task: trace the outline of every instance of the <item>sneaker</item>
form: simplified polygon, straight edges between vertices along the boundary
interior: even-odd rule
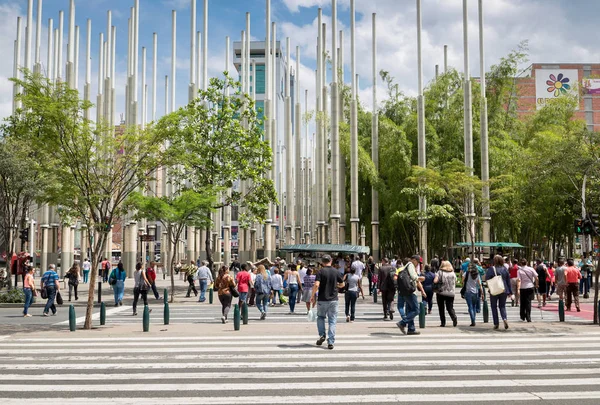
[[[350,322],[350,317],[348,316],[346,316],[346,322]]]
[[[152,309],[149,309],[149,313],[153,312],[152,311]]]
[[[137,316],[137,312],[135,312],[134,311],[133,316]]]
[[[456,327],[457,325],[457,319],[454,319],[453,322],[453,326]]]
[[[354,320],[351,320],[350,323],[354,323]]]
[[[321,346],[326,339],[326,337],[324,334],[322,337],[321,335],[317,341],[316,340],[316,345],[319,346]]]
[[[51,316],[55,316],[58,314],[55,312],[51,314],[53,315]]]
[[[262,312],[260,318],[260,320],[264,320],[266,317],[266,313],[264,312]]]
[[[499,328],[499,325],[494,325],[493,329],[496,330],[500,329]]]
[[[30,314],[25,314],[24,317],[32,317],[32,315]]]
[[[122,301],[119,301],[119,306],[122,306],[123,305]]]
[[[44,312],[43,315],[44,316],[46,317],[50,315],[48,313]]]
[[[581,310],[578,306],[577,311],[577,312],[581,312]]]
[[[420,332],[415,330],[416,331],[408,331],[407,335],[420,335]]]
[[[224,316],[222,316],[221,319],[222,325],[223,323],[224,325],[226,320]]]
[[[507,320],[502,321],[504,322],[504,328],[506,329],[510,328],[509,327]]]
[[[334,349],[334,345],[332,344],[328,344],[328,348],[329,350],[333,350]]]
[[[384,316],[383,320],[386,321],[388,321],[389,320],[387,315],[385,316]]]
[[[392,310],[389,314],[390,320],[393,320],[393,312]]]
[[[476,325],[473,321],[469,326],[474,327]]]
[[[397,324],[396,324],[398,328],[399,328],[402,333],[406,335],[407,334],[406,330],[406,326],[401,324],[399,321]]]
[[[116,302],[114,306],[117,307],[120,305],[117,303]]]

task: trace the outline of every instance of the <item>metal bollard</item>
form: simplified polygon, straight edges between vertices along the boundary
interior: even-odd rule
[[[106,319],[106,306],[104,302],[102,302],[100,308],[100,325],[103,326],[105,325]]]
[[[483,304],[483,319],[484,323],[488,323],[489,321],[489,310],[488,306],[487,299],[484,299]]]
[[[164,325],[169,325],[170,315],[169,305],[167,301],[165,299],[164,306],[163,316],[164,320]]]
[[[99,281],[98,284],[98,303],[101,303],[102,301],[102,281]]]
[[[419,305],[419,328],[423,329],[425,328],[426,310],[426,306],[424,302],[422,300]]]
[[[234,306],[234,323],[233,321],[234,326],[234,330],[238,331],[240,328],[240,311],[239,306],[240,305],[236,304]]]
[[[164,288],[163,295],[165,305],[167,302],[168,304],[168,289],[166,288]]]
[[[143,319],[143,332],[147,332],[149,331],[150,317],[149,313],[149,309],[147,305],[144,306]]]
[[[213,290],[212,286],[209,290],[209,304],[213,304],[213,292],[214,294]]]
[[[244,325],[247,325],[248,323],[248,304],[245,302],[243,302],[242,307],[242,320]]]
[[[74,305],[70,305],[69,308],[69,327],[71,332],[74,332],[76,329],[76,317]]]
[[[558,310],[559,316],[559,321],[564,323],[565,319],[564,300],[560,299],[562,300],[559,300]]]
[[[374,303],[377,303],[377,287],[374,285],[372,290],[373,300]]]

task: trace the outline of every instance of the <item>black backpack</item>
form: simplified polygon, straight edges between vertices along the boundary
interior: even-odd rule
[[[412,295],[416,289],[414,284],[410,276],[407,265],[398,273],[398,277],[397,282],[399,295],[405,297]]]

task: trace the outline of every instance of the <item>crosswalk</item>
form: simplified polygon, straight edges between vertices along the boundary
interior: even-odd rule
[[[221,306],[217,299],[213,304],[206,303],[189,303],[169,305],[170,323],[175,324],[210,323],[221,323]],[[260,313],[255,306],[249,308],[248,316],[250,322],[259,322],[269,324],[294,324],[307,322],[305,303],[297,303],[294,315],[287,314],[290,310],[288,305],[269,307],[267,319],[259,321]],[[355,323],[382,323],[382,308],[380,298],[378,303],[373,303],[373,298],[367,295],[364,300],[360,298],[357,302]],[[141,324],[142,310],[138,306],[138,316],[133,316],[131,306],[125,305],[121,307],[107,309],[106,325]],[[533,322],[538,323],[558,322],[559,318],[557,310],[558,302],[551,300],[543,310],[533,306],[531,316]],[[456,297],[454,306],[458,319],[459,326],[467,326],[471,323],[466,303],[460,297]],[[164,317],[164,306],[161,300],[149,300],[149,306],[153,310],[150,316],[152,324],[162,324]],[[426,323],[428,327],[436,327],[440,324],[438,309],[434,298],[432,313],[426,316]],[[589,324],[591,322],[579,313],[573,312],[566,312],[565,319],[567,323]],[[508,322],[520,322],[519,307],[511,307],[508,303],[507,310]],[[338,319],[343,322],[345,317],[344,300],[341,296],[339,308]],[[483,309],[477,316],[477,323],[483,323]],[[77,318],[78,324],[83,324],[85,317]],[[67,325],[69,321],[63,321],[56,324]],[[488,321],[492,322],[491,306]],[[228,315],[231,321],[233,314],[233,308]],[[100,319],[96,312],[94,320]],[[446,320],[450,319],[446,313]]]
[[[509,333],[480,332],[444,334],[431,331],[419,336],[404,336],[391,325],[384,333],[338,334],[334,351],[315,346],[316,335],[306,333],[239,336],[147,336],[37,338],[0,339],[0,396],[3,404],[83,404],[229,404],[250,403],[271,404],[412,403],[515,403],[526,402],[597,404],[600,397],[600,350],[595,349],[600,333],[581,330],[558,333],[537,333],[517,328]]]

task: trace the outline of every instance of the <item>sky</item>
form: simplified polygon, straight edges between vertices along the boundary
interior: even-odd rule
[[[577,62],[600,63],[600,49],[597,45],[597,17],[600,13],[600,0],[484,0],[486,70],[523,41],[529,40],[529,62],[558,63]],[[415,96],[417,89],[416,26],[416,0],[356,0],[357,17],[356,62],[357,72],[360,76],[360,99],[365,108],[372,108],[372,13],[377,13],[378,49],[378,69],[389,71],[406,94]],[[164,113],[164,76],[170,73],[171,43],[171,10],[177,10],[177,107],[186,104],[189,78],[190,0],[140,0],[140,56],[142,45],[148,49],[148,78],[151,78],[152,32],[158,33],[158,54],[157,117]],[[317,32],[317,9],[322,6],[325,22],[330,23],[331,0],[272,0],[272,20],[277,22],[277,38],[283,40],[289,36],[293,50],[300,45],[301,53],[300,88],[309,90],[309,110],[314,107],[314,86],[315,48]],[[127,45],[127,20],[134,0],[76,0],[76,24],[81,26],[79,88],[82,92],[85,72],[85,28],[87,19],[92,18],[92,95],[97,94],[98,46],[100,32],[105,32],[107,10],[113,10],[113,23],[117,28],[117,118],[123,111]],[[449,66],[463,72],[463,45],[462,0],[422,0],[423,30],[423,59],[425,83],[433,79],[436,63],[443,69],[443,46],[449,45]],[[226,35],[237,41],[245,25],[245,12],[251,12],[251,37],[257,40],[265,37],[265,0],[209,0],[209,77],[220,76],[224,69]],[[4,56],[0,64],[0,117],[10,116],[12,103],[12,85],[8,80],[13,74],[13,59],[17,17],[22,15],[24,32],[27,0],[0,0],[0,54]],[[48,18],[53,18],[56,28],[59,10],[65,10],[65,56],[66,50],[69,0],[45,0],[43,4],[41,61],[45,66]],[[469,47],[471,74],[479,77],[478,7],[477,0],[469,0],[468,8],[470,43]],[[338,29],[345,30],[345,60],[346,82],[350,79],[350,25],[349,0],[338,0]],[[202,0],[197,1],[198,30],[202,29]],[[377,84],[379,102],[385,98],[385,88],[379,80]],[[328,49],[331,41],[331,29],[328,23]],[[37,0],[34,0],[34,26],[36,18]]]

